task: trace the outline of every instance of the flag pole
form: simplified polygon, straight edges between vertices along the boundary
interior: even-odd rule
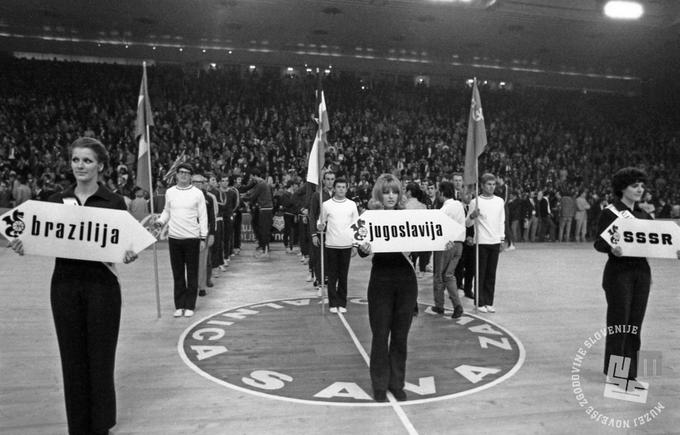
[[[150,212],[154,214],[153,182],[151,168],[151,150],[150,127],[147,121],[145,124],[146,137],[148,146],[148,166],[149,182]],[[157,319],[161,318],[160,292],[159,289],[158,264],[157,247],[155,242],[153,245],[154,273],[155,283],[155,293],[157,313]],[[148,93],[146,69],[146,61],[143,61],[143,67],[144,87]],[[149,102],[145,102],[146,105]]]
[[[320,231],[319,241],[320,239],[320,267],[321,277],[318,277],[321,288],[321,311],[322,315],[325,315],[325,301],[327,294],[327,290],[325,282],[324,251],[325,243],[324,239],[325,231]],[[318,89],[318,94],[317,113],[320,117],[318,124],[317,134],[321,145],[323,138],[323,125],[320,112],[319,114],[319,105],[322,99],[322,77],[320,74],[320,69],[317,67]],[[319,180],[319,218],[321,217],[323,205],[323,183],[322,168],[318,166]],[[325,146],[324,148],[324,155],[325,153]],[[318,158],[319,164],[320,166],[320,162]]]
[[[479,211],[479,203],[478,199],[479,195],[479,186],[478,163],[478,157],[475,149],[475,197],[476,205],[475,210],[477,211],[478,215],[475,219],[474,225],[475,239],[475,293],[474,297],[475,313],[478,312],[479,294],[479,236],[478,231]],[[474,77],[473,92],[476,87],[476,77]]]
[[[479,292],[479,236],[478,232],[479,209],[479,203],[478,199],[479,193],[479,186],[478,165],[478,161],[476,157],[475,162],[475,199],[476,203],[475,210],[477,211],[478,215],[475,219],[474,225],[475,239],[475,293],[474,297],[475,305],[475,312],[479,311],[478,310]]]

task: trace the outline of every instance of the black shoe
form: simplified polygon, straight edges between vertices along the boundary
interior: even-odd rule
[[[462,316],[463,312],[463,307],[461,306],[455,306],[454,309],[453,313],[451,317],[452,319],[456,319]]]
[[[386,390],[375,390],[374,393],[374,400],[377,402],[387,402]]]
[[[199,289],[198,295],[201,296],[206,296],[207,293],[206,290],[202,289],[200,291]]]
[[[407,400],[407,396],[404,390],[402,389],[390,389],[396,400],[402,402]]]
[[[210,282],[207,282],[207,287],[211,288],[215,286],[214,285],[212,281],[208,281]]]
[[[431,310],[436,313],[439,314],[443,315],[445,312],[444,308],[438,307],[434,306],[436,307],[432,307]]]
[[[319,285],[318,280],[315,279],[313,283],[314,288],[315,287],[319,287]]]

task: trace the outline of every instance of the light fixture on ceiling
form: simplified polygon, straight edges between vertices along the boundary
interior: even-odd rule
[[[644,11],[642,4],[636,1],[610,0],[604,6],[604,12],[606,16],[615,19],[638,19],[643,15]]]

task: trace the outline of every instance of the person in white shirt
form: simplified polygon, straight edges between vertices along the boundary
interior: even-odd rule
[[[459,318],[463,313],[463,308],[457,293],[457,284],[455,276],[455,271],[458,263],[462,256],[463,247],[463,243],[465,239],[465,231],[463,231],[453,240],[447,244],[447,249],[443,251],[435,251],[433,262],[433,285],[435,308],[434,306],[433,311],[440,314],[444,314],[444,288],[445,286],[454,307],[452,318]],[[440,198],[444,201],[441,209],[447,216],[463,226],[465,226],[465,213],[464,208],[461,202],[454,199],[455,193],[455,189],[453,183],[445,181],[440,183],[439,188]]]
[[[336,178],[333,187],[334,195],[328,200],[323,202],[321,212],[317,227],[319,231],[325,230],[326,235],[324,252],[328,278],[328,295],[331,313],[346,312],[347,298],[347,288],[348,274],[353,242],[352,235],[347,229],[357,220],[359,216],[356,203],[346,197],[347,189],[347,181],[343,178]]]
[[[504,200],[494,194],[496,180],[494,175],[487,173],[480,178],[482,186],[482,194],[470,202],[469,212],[466,221],[466,226],[471,227],[477,220],[476,237],[479,245],[478,286],[479,291],[478,298],[478,312],[495,312],[494,303],[496,272],[501,244],[504,240],[505,221]]]
[[[190,317],[194,315],[198,289],[199,252],[205,249],[208,232],[208,218],[205,198],[202,191],[190,183],[193,169],[189,163],[181,163],[177,168],[177,184],[166,191],[164,210],[154,225],[161,228],[168,222],[168,234],[170,258],[174,281],[174,298],[175,308],[174,317]]]

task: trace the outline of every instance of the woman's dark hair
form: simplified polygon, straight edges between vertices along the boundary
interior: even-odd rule
[[[109,158],[109,153],[101,142],[96,139],[89,137],[80,137],[73,142],[69,147],[69,156],[72,156],[74,148],[87,148],[93,151],[97,159],[97,163],[103,164],[102,172],[108,166]]]
[[[627,187],[638,182],[645,183],[647,178],[646,172],[634,167],[627,167],[618,170],[612,177],[611,184],[612,190],[618,199],[622,197],[622,192]]]

